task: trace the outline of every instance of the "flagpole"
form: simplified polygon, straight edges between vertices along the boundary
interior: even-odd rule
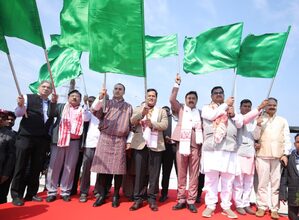
[[[12,73],[17,89],[19,97],[20,96],[22,95],[21,92],[20,88],[16,75],[15,71],[11,58],[9,54],[7,54],[7,56],[9,63]]]
[[[267,100],[270,96],[270,92],[271,93],[274,82],[276,77],[273,77],[272,80],[269,90],[267,96]]]
[[[277,64],[275,73],[277,74],[278,69],[282,56],[283,52],[285,48],[286,44],[289,34],[290,30],[291,30],[291,26],[289,26],[287,32],[287,36],[285,40],[284,45],[280,54],[279,60]],[[272,81],[268,92],[267,99],[271,96],[270,95],[276,76],[276,74],[272,79]]]
[[[180,56],[178,48],[178,36],[177,38],[177,50],[178,54],[177,59],[177,73],[181,74],[180,73]]]
[[[53,92],[56,96],[56,91],[53,78],[51,69],[48,57],[48,53],[47,53],[46,49],[44,49],[45,59],[46,57],[47,67],[49,72],[52,85]]]
[[[82,77],[84,88],[85,95],[88,95],[87,91],[86,86],[84,75],[83,71],[82,73]]]
[[[106,113],[106,93],[103,98],[103,113]],[[104,76],[103,88],[106,89],[106,73],[105,71]]]
[[[233,86],[231,96],[234,97],[235,97],[236,89],[236,82],[237,76],[235,68],[234,69],[234,73]]]

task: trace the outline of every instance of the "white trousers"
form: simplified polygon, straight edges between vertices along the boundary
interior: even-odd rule
[[[231,205],[233,181],[234,181],[235,175],[230,173],[226,173],[217,171],[208,171],[210,172],[205,172],[205,188],[207,191],[205,197],[205,202],[207,207],[215,211],[216,205],[218,201],[218,186],[219,182],[221,183],[221,187],[220,194],[221,201],[220,206],[221,206],[223,210],[230,209]]]
[[[241,174],[237,176],[236,176],[233,183],[233,199],[237,208],[242,208],[250,206],[250,197],[253,186],[253,183],[254,175]]]

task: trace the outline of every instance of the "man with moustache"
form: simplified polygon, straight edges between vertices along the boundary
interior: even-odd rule
[[[218,185],[221,180],[221,189],[220,194],[221,202],[221,206],[223,210],[223,214],[228,216],[230,218],[235,218],[239,217],[231,210],[231,203],[232,185],[237,169],[236,155],[237,147],[236,137],[237,135],[237,129],[243,126],[243,119],[239,117],[235,117],[234,108],[233,109],[234,97],[229,97],[224,103],[224,91],[222,87],[216,86],[211,91],[211,97],[212,101],[209,105],[205,105],[202,110],[204,142],[202,148],[202,163],[205,176],[205,187],[207,191],[205,198],[206,208],[201,215],[208,218],[211,217],[216,207],[216,203],[218,202]]]
[[[257,205],[258,209],[256,213],[256,217],[263,217],[267,208],[271,208],[271,219],[279,219],[278,211],[279,207],[279,189],[281,174],[281,161],[286,166],[288,162],[287,157],[291,151],[291,145],[289,128],[287,120],[281,117],[276,114],[277,108],[277,99],[271,97],[266,107],[264,115],[262,117],[262,122],[260,126],[259,139],[260,148],[256,151],[256,169],[258,178]],[[268,185],[270,181],[271,191],[270,197],[271,199],[271,207],[268,206]]]
[[[73,184],[74,174],[78,158],[80,147],[80,141],[83,130],[84,118],[83,109],[80,105],[81,99],[81,93],[77,90],[73,90],[68,93],[68,100],[66,104],[57,103],[57,96],[52,98],[49,113],[49,117],[56,117],[56,120],[53,129],[50,161],[47,176],[46,187],[48,191],[47,202],[51,202],[56,201],[58,186],[60,182],[60,194],[64,202],[68,202],[71,200],[70,195]]]
[[[153,211],[158,211],[156,200],[156,198],[159,192],[159,177],[161,166],[161,161],[162,153],[165,149],[163,134],[163,131],[168,127],[168,118],[165,110],[160,108],[156,107],[158,92],[154,89],[148,89],[147,92],[146,103],[141,106],[134,109],[133,114],[131,118],[131,122],[136,128],[131,144],[131,147],[134,151],[136,173],[134,191],[134,204],[130,207],[130,211],[135,211],[141,207],[145,196],[144,193],[144,186],[147,181],[147,174],[149,179],[148,198],[149,207]]]
[[[118,82],[114,87],[113,92],[113,96],[111,100],[103,100],[106,95],[106,89],[103,89],[99,96],[92,105],[91,110],[93,113],[94,111],[100,122],[99,128],[101,133],[96,149],[92,164],[91,171],[98,173],[97,179],[98,183],[98,190],[100,195],[93,205],[95,207],[100,206],[105,203],[105,197],[107,193],[107,188],[110,183],[109,179],[114,178],[114,194],[112,200],[112,207],[117,208],[120,204],[120,197],[119,192],[122,182],[123,175],[126,174],[126,141],[130,131],[130,118],[132,115],[132,106],[124,100],[125,86]],[[103,101],[106,102],[104,107]]]
[[[16,206],[20,206],[24,205],[23,196],[26,185],[27,178],[25,178],[29,160],[30,160],[29,175],[30,181],[27,186],[27,193],[25,197],[25,201],[34,201],[41,202],[43,199],[37,196],[39,184],[39,175],[42,169],[45,158],[46,152],[49,147],[50,142],[49,129],[53,122],[53,118],[47,116],[47,112],[49,105],[48,97],[52,91],[51,83],[47,81],[42,81],[38,88],[38,94],[31,94],[19,96],[17,100],[18,107],[14,110],[17,117],[22,117],[19,128],[18,135],[16,141],[16,161],[12,184],[11,187],[11,195],[13,199],[12,203]]]
[[[233,184],[233,199],[235,203],[236,209],[237,212],[242,215],[249,214],[254,215],[255,211],[251,209],[250,204],[250,196],[253,186],[254,175],[255,165],[255,142],[258,138],[258,134],[259,129],[256,127],[260,126],[261,120],[257,119],[258,120],[253,120],[249,123],[242,126],[238,131],[238,146],[237,157],[240,168],[240,172],[235,177]],[[247,113],[251,112],[252,102],[248,99],[243,99],[240,104],[240,111],[242,115],[246,115]],[[253,110],[256,114],[268,104],[266,99],[258,108]]]
[[[199,165],[201,150],[201,145],[203,141],[202,130],[202,124],[199,110],[195,108],[198,100],[197,92],[193,91],[188,92],[185,96],[185,105],[180,104],[177,100],[177,96],[179,88],[181,82],[181,78],[178,74],[176,77],[175,84],[170,97],[170,101],[173,112],[177,115],[179,119],[175,129],[172,135],[172,139],[177,142],[177,152],[176,156],[178,171],[178,203],[171,209],[175,210],[179,210],[186,207],[186,201],[189,209],[192,213],[197,213],[197,209],[194,204],[196,200],[197,194],[198,181],[199,169]],[[188,168],[189,170],[189,184],[188,197],[186,198],[185,192],[186,190]]]

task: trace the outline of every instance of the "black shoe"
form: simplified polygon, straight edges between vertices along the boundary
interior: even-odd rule
[[[63,197],[62,195],[62,200],[66,202],[70,202],[71,200],[70,195],[64,195]]]
[[[120,203],[119,198],[119,196],[113,196],[112,201],[112,207],[116,208],[119,207]]]
[[[52,195],[51,195],[46,198],[46,202],[52,202],[56,200],[56,196]]]
[[[79,202],[83,203],[87,202],[88,198],[87,200],[87,194],[81,194],[79,200]]]
[[[34,196],[30,197],[32,196],[27,196],[23,199],[26,201],[30,201],[41,202],[44,200],[42,198],[37,196],[37,195]]]
[[[93,202],[93,207],[97,207],[103,205],[105,202],[105,197],[101,196],[100,195],[94,203]]]
[[[184,208],[186,208],[186,203],[177,203],[176,205],[172,207],[172,210],[180,210]]]
[[[194,204],[188,204],[188,210],[189,208],[190,212],[195,213],[197,213],[197,209]]]
[[[12,204],[16,206],[23,206],[24,204],[23,200],[20,198],[15,198],[12,200]]]
[[[139,201],[135,201],[133,205],[129,208],[130,211],[134,211],[137,210],[142,207],[142,205],[143,201],[141,200],[137,200]]]
[[[159,202],[165,202],[168,198],[168,196],[167,195],[163,195],[159,198]]]
[[[158,211],[158,207],[156,203],[156,201],[152,202],[151,203],[150,201],[149,206],[152,211]]]

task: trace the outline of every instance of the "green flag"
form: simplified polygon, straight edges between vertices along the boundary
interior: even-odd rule
[[[282,33],[271,33],[258,36],[252,35],[248,35],[243,41],[241,47],[237,70],[237,75],[241,75],[245,77],[269,78],[273,78],[276,75],[288,36],[289,32],[290,31]]]
[[[37,6],[35,0],[0,0],[0,25],[2,26],[3,30],[5,36],[16,37],[25,40],[43,48],[46,48],[45,45],[43,34],[40,22]]]
[[[1,25],[0,26],[0,50],[6,53],[7,54],[9,54],[9,51],[7,45],[6,40],[3,33]]]
[[[64,0],[63,8],[60,14],[61,36],[59,44],[63,47],[70,47],[80,51],[89,51],[88,25],[88,12],[89,0]]]
[[[154,58],[162,58],[175,55],[178,55],[178,41],[177,36],[175,33],[174,35],[164,36],[163,37],[159,36],[145,36],[145,41],[146,57],[147,59]]]
[[[184,45],[184,70],[186,73],[201,74],[224,69],[233,68],[237,66],[237,62],[240,48],[241,40],[242,35],[243,23],[237,23],[235,24],[218,27],[211,29],[201,34],[195,38],[185,38]]]
[[[143,0],[127,0],[123,1],[115,0],[107,0],[103,1],[95,0],[90,0],[89,11],[89,27],[90,49],[89,64],[91,69],[102,73],[107,72],[126,74],[136,76],[143,77],[145,76],[144,29]]]
[[[50,63],[53,76],[54,85],[57,87],[72,79],[74,79],[80,76],[82,72],[80,62],[81,52],[70,48],[63,48],[58,45],[59,39],[59,35],[51,35],[52,46],[48,50],[49,61]],[[40,68],[38,81],[30,84],[29,87],[33,93],[37,93],[40,82],[44,80],[50,80],[50,75],[48,71],[47,64],[45,64]]]

